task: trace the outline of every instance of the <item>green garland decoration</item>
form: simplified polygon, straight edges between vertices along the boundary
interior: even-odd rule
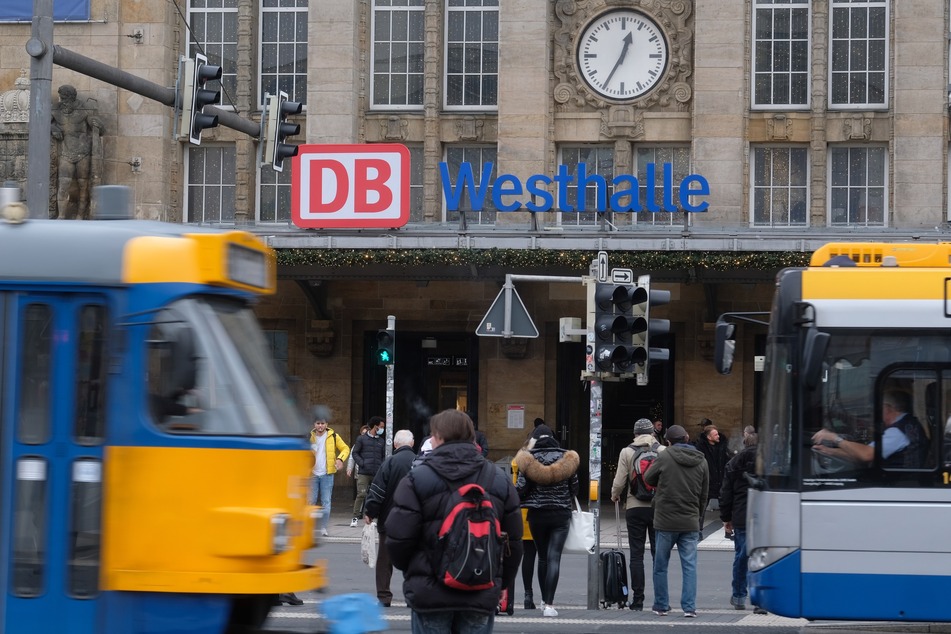
[[[437,249],[381,249],[373,250],[311,249],[277,249],[277,258],[279,266],[312,266],[332,268],[347,268],[386,265],[402,267],[433,266],[491,266],[516,269],[527,269],[555,267],[584,273],[588,271],[591,261],[597,257],[597,252],[576,250],[567,251],[543,249],[463,249],[459,250]],[[803,252],[773,252],[647,251],[609,251],[611,268],[628,268],[636,270],[679,270],[693,268],[720,271],[744,270],[773,271],[788,267],[807,265],[811,254]]]

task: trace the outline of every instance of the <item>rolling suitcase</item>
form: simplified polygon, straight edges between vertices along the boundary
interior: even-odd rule
[[[615,603],[619,609],[627,608],[628,592],[628,571],[625,554],[621,549],[619,504],[615,502],[617,540],[618,548],[605,551],[600,554],[601,574],[601,602],[604,608]]]

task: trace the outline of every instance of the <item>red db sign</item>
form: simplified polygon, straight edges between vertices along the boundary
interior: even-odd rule
[[[355,228],[390,228],[403,226],[408,222],[410,214],[410,156],[407,147],[397,144],[331,145],[299,145],[299,153],[292,163],[292,218],[295,225],[304,228],[348,227]]]

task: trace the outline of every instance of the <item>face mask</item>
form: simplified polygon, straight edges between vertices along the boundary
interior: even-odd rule
[[[379,428],[376,433],[377,433],[378,436],[383,435],[385,430],[383,429],[385,428]]]

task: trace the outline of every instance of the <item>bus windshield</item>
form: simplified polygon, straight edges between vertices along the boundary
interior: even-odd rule
[[[225,435],[303,435],[306,431],[306,424],[292,397],[284,379],[277,371],[264,335],[251,309],[241,302],[219,297],[192,297],[175,302],[159,313],[150,327],[148,385],[152,415],[161,428],[168,432]],[[181,364],[174,361],[175,350],[182,348],[182,330],[188,330],[194,347],[192,375],[182,377]]]

